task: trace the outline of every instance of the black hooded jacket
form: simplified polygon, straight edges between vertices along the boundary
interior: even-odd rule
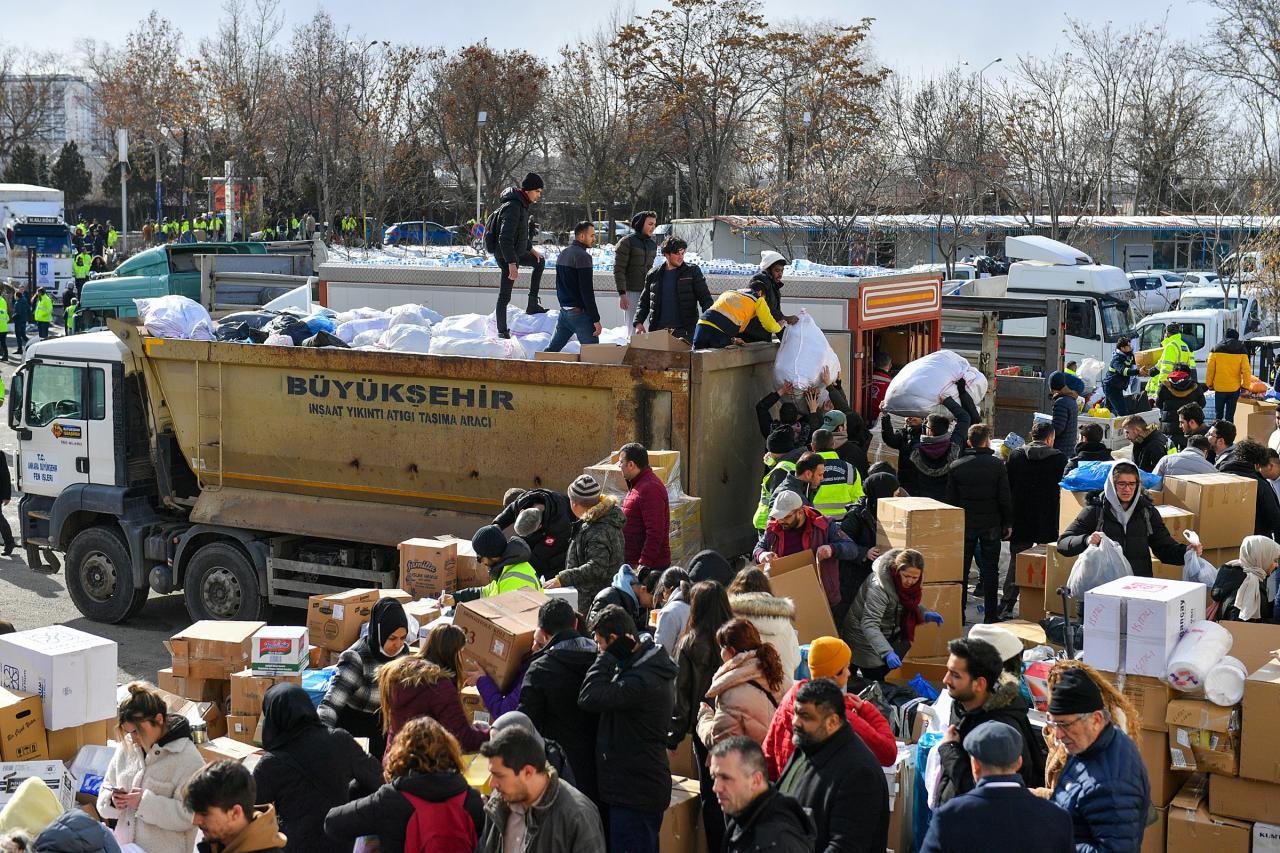
[[[1100,531],[1112,540],[1120,544],[1135,576],[1152,577],[1152,553],[1161,562],[1171,565],[1183,565],[1187,547],[1173,539],[1157,510],[1145,494],[1139,494],[1133,499],[1140,502],[1125,526],[1102,493],[1090,493],[1086,505],[1058,539],[1058,551],[1065,556],[1076,556],[1084,551],[1093,532]]]
[[[494,518],[493,523],[504,530],[514,525],[520,513],[527,508],[541,506],[543,510],[542,524],[535,532],[524,538],[529,547],[531,554],[529,561],[544,580],[553,577],[565,568],[565,557],[571,536],[571,528],[575,518],[571,510],[569,498],[564,494],[546,489],[536,488],[527,490],[506,507]]]
[[[1280,535],[1280,500],[1268,480],[1256,471],[1252,464],[1233,455],[1232,459],[1220,469],[1222,473],[1231,474],[1253,480],[1256,484],[1255,495],[1255,527],[1254,534],[1275,538]]]
[[[320,720],[311,699],[299,685],[278,684],[268,689],[263,702],[263,738],[265,753],[253,770],[258,799],[263,803],[274,803],[281,832],[289,839],[284,849],[293,853],[348,853],[350,847],[327,836],[323,829],[329,810],[350,801],[350,785],[354,781],[361,794],[373,793],[384,783],[380,762],[364,751],[345,730],[327,728]]]
[[[369,835],[379,836],[381,853],[404,853],[407,824],[414,814],[414,807],[401,791],[431,802],[443,802],[465,791],[464,808],[475,824],[477,839],[484,831],[483,801],[478,791],[469,788],[466,778],[457,771],[425,773],[415,769],[381,787],[371,795],[332,809],[324,821],[325,832],[336,845],[349,851],[358,837]]]
[[[520,187],[513,186],[506,189],[500,197],[501,206],[496,224],[498,229],[496,259],[500,267],[513,263],[518,263],[521,255],[530,241],[529,228],[529,202]]]
[[[754,275],[750,282],[751,288],[762,294],[775,320],[781,324],[784,316],[781,307],[781,289],[784,283],[780,281],[775,282],[768,270],[763,270]],[[749,324],[739,337],[747,343],[758,342],[768,342],[773,340],[773,334],[767,332],[758,320],[753,318]]]
[[[595,756],[598,715],[582,709],[578,704],[578,696],[587,672],[598,656],[598,650],[593,640],[572,630],[557,634],[543,649],[533,655],[521,688],[518,710],[526,714],[544,738],[558,742],[564,750],[574,775],[574,786],[594,801],[597,797],[596,764]]]
[[[1075,454],[1069,461],[1066,468],[1067,473],[1074,470],[1083,462],[1090,461],[1111,461],[1113,457],[1112,449],[1102,442],[1090,442],[1082,441],[1076,445]]]
[[[899,481],[894,475],[886,472],[880,472],[869,476],[863,482],[864,492],[840,521],[841,528],[849,537],[857,549],[858,557],[854,560],[842,562],[841,579],[841,600],[851,602],[871,572],[872,561],[867,556],[870,549],[877,545],[877,506],[880,499],[893,496],[899,487]]]
[[[1011,541],[1021,543],[1038,543],[1054,541],[1058,536],[1058,522],[1060,506],[1060,484],[1067,461],[1064,454],[1051,445],[1032,443],[1011,451],[1006,467],[1013,503],[1013,530]]]
[[[1198,383],[1192,376],[1176,381],[1168,378],[1161,382],[1156,397],[1156,406],[1160,411],[1160,428],[1175,446],[1180,450],[1186,447],[1186,438],[1183,434],[1179,423],[1178,410],[1184,405],[1193,403],[1202,407],[1206,404],[1205,396]]]
[[[742,813],[735,815],[726,815],[727,821],[724,850],[728,853],[807,853],[814,850],[814,832],[812,822],[806,813],[794,799],[782,794],[770,785],[767,790],[750,803]]]
[[[938,748],[942,771],[940,781],[940,800],[944,802],[972,790],[976,785],[968,755],[962,744],[964,738],[981,723],[995,721],[1007,724],[1019,731],[1023,738],[1022,765],[1019,771],[1027,788],[1043,787],[1047,748],[1039,730],[1032,726],[1028,718],[1029,707],[1019,688],[1018,680],[1010,674],[1002,674],[982,705],[971,712],[966,712],[958,702],[953,704],[953,722],[958,728],[961,740],[939,744]]]

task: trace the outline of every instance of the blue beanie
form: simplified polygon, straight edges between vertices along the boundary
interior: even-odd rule
[[[1067,386],[1068,382],[1066,374],[1060,371],[1054,371],[1049,377],[1049,387],[1051,391],[1057,391]]]

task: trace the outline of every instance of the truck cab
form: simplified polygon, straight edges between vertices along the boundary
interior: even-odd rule
[[[1247,288],[1243,289],[1238,285],[1231,285],[1225,290],[1220,286],[1211,286],[1188,288],[1183,292],[1177,306],[1181,310],[1222,309],[1235,313],[1237,327],[1243,340],[1268,332],[1275,332],[1274,328],[1264,328],[1264,314],[1256,293]]]
[[[1142,319],[1135,330],[1135,350],[1146,350],[1159,348],[1167,323],[1177,323],[1181,328],[1181,336],[1195,356],[1198,380],[1204,381],[1209,353],[1223,340],[1227,329],[1236,327],[1236,319],[1232,311],[1215,308],[1204,308],[1192,310],[1179,310],[1156,313]]]

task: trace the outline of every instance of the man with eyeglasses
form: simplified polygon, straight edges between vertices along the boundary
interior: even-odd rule
[[[1187,550],[1202,554],[1202,545],[1184,545],[1174,540],[1152,502],[1141,490],[1139,470],[1132,463],[1121,461],[1111,468],[1102,492],[1089,494],[1084,507],[1058,539],[1058,551],[1065,556],[1079,556],[1089,545],[1100,544],[1103,535],[1120,545],[1135,576],[1152,577],[1152,552],[1161,562],[1171,565],[1184,565]]]
[[[1063,668],[1049,699],[1047,725],[1053,736],[1067,751],[1068,759],[1056,781],[1051,801],[1071,816],[1076,852],[1105,850],[1113,853],[1139,853],[1147,821],[1150,790],[1149,779],[1138,749],[1131,739],[1113,723],[1105,710],[1101,689],[1086,670],[1072,666]]]

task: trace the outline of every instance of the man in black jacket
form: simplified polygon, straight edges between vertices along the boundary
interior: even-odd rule
[[[928,497],[945,502],[947,493],[947,479],[952,463],[958,458],[963,447],[970,424],[979,422],[980,417],[962,378],[956,382],[960,402],[947,395],[938,401],[952,414],[955,423],[940,415],[929,415],[925,421],[926,429],[923,435],[908,421],[907,428],[901,431],[894,430],[888,413],[882,414],[882,439],[886,445],[897,450],[899,454],[898,474],[901,485],[911,496]]]
[[[1013,529],[1010,540],[1010,563],[1011,567],[1017,554],[1034,544],[1057,541],[1060,504],[1060,484],[1067,461],[1066,456],[1054,447],[1054,428],[1050,421],[1038,421],[1032,424],[1029,443],[1011,452],[1006,466],[1011,493],[1019,496],[1013,507]],[[1006,575],[1000,612],[1003,617],[1011,617],[1017,602],[1018,591],[1016,573],[1011,570]]]
[[[1270,482],[1262,473],[1268,462],[1268,449],[1257,441],[1247,438],[1233,444],[1231,456],[1227,464],[1219,469],[1221,473],[1232,474],[1254,480],[1256,484],[1255,495],[1255,534],[1275,538],[1280,537],[1280,500]]]
[[[576,336],[580,344],[596,344],[602,330],[599,311],[595,301],[593,278],[593,261],[588,251],[595,243],[595,229],[590,221],[581,221],[574,227],[574,241],[558,255],[556,263],[556,291],[560,309],[555,330],[546,352],[560,352],[571,337]]]
[[[1101,425],[1096,423],[1086,423],[1079,427],[1080,442],[1076,445],[1075,453],[1071,458],[1066,468],[1067,472],[1075,470],[1081,462],[1094,461],[1109,461],[1113,459],[1112,450],[1103,441],[1103,429]]]
[[[577,613],[564,598],[552,598],[540,607],[534,641],[536,649],[524,678],[520,694],[518,710],[526,714],[541,735],[560,744],[573,771],[575,786],[590,799],[597,801],[596,743],[598,715],[579,708],[578,696],[587,672],[596,659],[598,651],[594,641],[579,632]]]
[[[1236,450],[1237,429],[1234,423],[1219,419],[1210,428],[1206,435],[1213,453],[1212,460],[1215,467],[1220,471],[1224,471],[1233,461]]]
[[[801,686],[794,696],[794,735],[797,748],[780,775],[778,790],[796,799],[814,821],[816,833],[815,851],[825,853],[882,853],[888,845],[889,810],[887,785],[882,767],[868,748],[850,727],[845,717],[845,695],[831,679],[814,679]]]
[[[506,310],[518,275],[518,267],[522,264],[534,266],[536,275],[531,285],[529,306],[532,310],[537,304],[537,292],[541,269],[541,256],[526,250],[530,243],[529,227],[531,206],[539,201],[544,189],[544,182],[540,175],[531,172],[526,175],[519,187],[509,187],[500,198],[501,206],[498,212],[495,258],[503,274],[495,315],[499,337],[509,338]]]
[[[1024,784],[1029,788],[1043,787],[1047,748],[1039,732],[1028,720],[1029,706],[1020,691],[1018,679],[1004,671],[1000,654],[991,644],[983,640],[961,638],[950,641],[946,675],[943,682],[952,700],[952,719],[942,742],[938,745],[941,770],[939,799],[944,802],[974,789],[975,781],[963,740],[980,724],[994,720],[1013,726],[1022,736],[1021,773]]]
[[[811,853],[813,849],[813,823],[794,799],[780,793],[769,784],[766,760],[759,744],[747,736],[738,735],[717,743],[710,753],[710,769],[715,795],[727,819],[726,837],[723,849],[726,853]]]
[[[783,285],[782,278],[787,260],[777,251],[764,251],[762,255],[759,272],[751,279],[750,286],[763,296],[773,317],[781,324],[786,325],[794,322],[795,318],[784,314],[781,308],[781,289]],[[747,343],[772,341],[774,336],[764,328],[758,319],[753,319],[739,337]]]
[[[1152,553],[1161,562],[1172,565],[1183,565],[1187,550],[1203,553],[1203,545],[1182,545],[1174,540],[1149,498],[1141,491],[1139,471],[1131,462],[1120,461],[1112,467],[1103,491],[1089,495],[1086,505],[1058,539],[1058,551],[1065,556],[1079,556],[1089,544],[1099,544],[1103,534],[1120,545],[1135,576],[1152,577]]]
[[[635,623],[624,610],[612,604],[599,613],[591,628],[601,653],[588,671],[578,696],[580,709],[600,715],[597,736],[599,799],[609,807],[609,849],[634,853],[659,853],[658,839],[664,813],[670,804],[671,783],[667,733],[674,703],[674,684],[677,668],[663,648],[646,635],[640,641]]]
[[[989,447],[990,429],[984,424],[975,424],[968,429],[969,448],[954,462],[947,480],[946,503],[963,508],[965,514],[964,565],[962,592],[962,614],[966,612],[970,565],[976,553],[985,606],[984,621],[990,623],[998,621],[1000,542],[1010,537],[1012,530],[1012,502],[1005,464]]]
[[[567,495],[546,489],[536,488],[522,491],[512,489],[507,493],[504,508],[493,520],[493,524],[505,530],[509,527],[529,545],[531,556],[529,561],[544,580],[553,577],[565,568],[565,557],[571,537],[574,518]]]
[[[709,309],[713,301],[701,270],[697,265],[685,263],[684,259],[687,243],[680,238],[670,237],[661,248],[665,262],[646,276],[634,320],[634,331],[641,334],[644,330],[644,321],[649,318],[649,331],[669,330],[676,336],[690,341],[701,313]]]
[[[1167,454],[1170,444],[1166,436],[1161,432],[1156,424],[1148,424],[1140,415],[1131,415],[1123,421],[1125,437],[1132,443],[1132,460],[1143,472],[1151,473],[1159,459]]]
[[[635,326],[641,293],[657,252],[657,245],[652,235],[657,223],[657,213],[651,210],[637,212],[631,221],[632,233],[618,240],[615,247],[615,260],[613,274],[620,306],[624,311],[627,327]]]

